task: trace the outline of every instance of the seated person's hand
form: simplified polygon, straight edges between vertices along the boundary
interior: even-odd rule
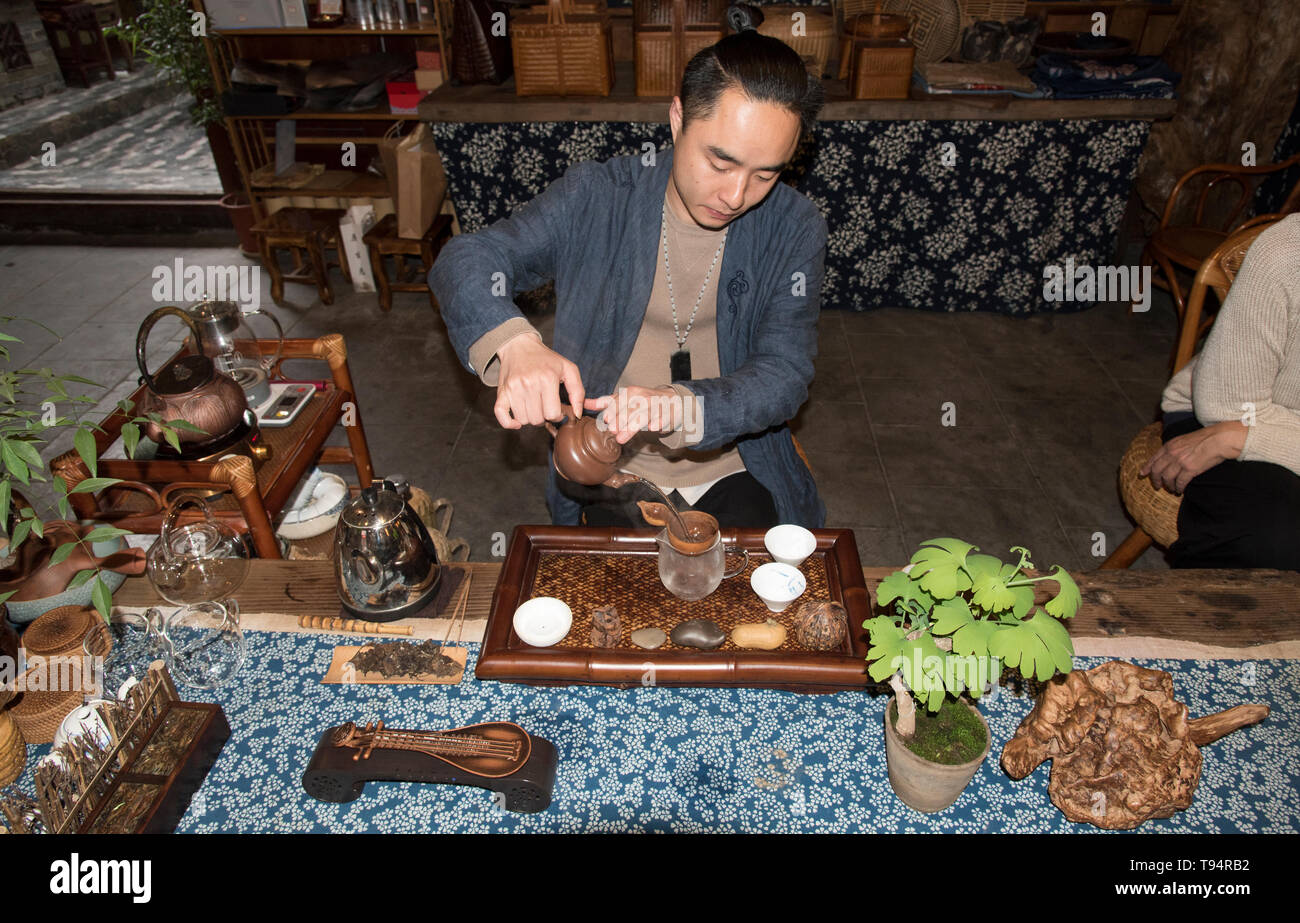
[[[575,407],[581,407],[585,396],[579,370],[575,364],[549,348],[533,335],[527,334],[514,337],[501,346],[497,353],[500,369],[494,413],[498,421],[505,429],[520,429],[524,424],[535,425],[558,420],[563,416],[559,391],[560,383],[564,384]]]
[[[1223,461],[1238,458],[1244,446],[1247,431],[1245,425],[1238,421],[1225,421],[1176,437],[1163,445],[1147,462],[1139,472],[1139,476],[1149,476],[1155,489],[1163,488],[1174,494],[1181,494],[1192,479]]]
[[[682,410],[680,397],[673,387],[653,388],[631,386],[619,389],[617,393],[585,401],[586,410],[603,411],[601,416],[606,427],[615,434],[619,444],[625,444],[639,432],[647,431],[660,435],[672,432],[680,425]]]

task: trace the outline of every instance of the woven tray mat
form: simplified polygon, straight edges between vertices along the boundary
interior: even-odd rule
[[[749,578],[757,567],[772,560],[766,552],[750,551],[748,567],[740,575],[723,580],[715,592],[698,601],[684,601],[674,596],[661,584],[656,555],[540,553],[531,596],[555,596],[568,604],[573,612],[573,626],[568,636],[555,647],[563,649],[590,649],[591,610],[612,604],[616,606],[621,620],[620,650],[643,650],[630,642],[631,631],[653,626],[669,634],[676,625],[691,618],[711,619],[728,634],[728,639],[717,651],[740,651],[730,640],[730,631],[740,623],[762,623],[770,617],[787,627],[787,639],[777,651],[810,653],[794,640],[793,621],[806,601],[829,598],[824,554],[816,553],[799,567],[807,579],[806,592],[780,613],[772,613],[752,590]],[[687,650],[668,641],[658,650]],[[728,565],[735,567],[735,557],[728,553]]]

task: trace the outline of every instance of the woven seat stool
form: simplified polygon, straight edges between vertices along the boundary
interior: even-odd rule
[[[338,266],[349,283],[351,278],[347,262],[342,253],[339,219],[346,213],[342,210],[334,209],[283,208],[254,225],[252,231],[257,237],[263,264],[272,277],[272,300],[278,305],[284,305],[284,281],[314,285],[324,305],[333,303],[333,292],[329,284],[328,271],[333,266]],[[294,265],[293,270],[286,274],[280,269],[277,251],[289,249]],[[334,248],[339,259],[335,261],[328,260],[325,252],[328,247]]]
[[[432,307],[437,310],[439,306],[427,283],[427,274],[442,247],[451,237],[451,215],[437,214],[429,228],[420,239],[398,237],[396,217],[391,214],[378,221],[364,236],[363,240],[368,248],[373,272],[378,288],[381,309],[386,312],[391,310],[393,291],[427,293]],[[390,282],[387,275],[384,257],[395,256],[397,281]],[[406,265],[406,256],[419,257],[421,270],[417,272]]]
[[[1148,477],[1139,476],[1138,472],[1162,446],[1163,423],[1155,422],[1144,427],[1129,445],[1121,462],[1119,472],[1119,487],[1124,506],[1137,525],[1135,529],[1100,566],[1105,569],[1120,569],[1129,567],[1153,542],[1167,549],[1178,539],[1178,515],[1183,497],[1154,487]]]

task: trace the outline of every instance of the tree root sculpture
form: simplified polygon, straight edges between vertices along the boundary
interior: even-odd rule
[[[1243,705],[1190,721],[1186,705],[1176,700],[1170,674],[1120,661],[1112,661],[1088,671],[1074,671],[1049,683],[1002,752],[1002,768],[1014,779],[1024,778],[1045,760],[1053,760],[1049,788],[1050,799],[1071,821],[1091,823],[1105,829],[1131,829],[1148,819],[1168,817],[1190,806],[1201,772],[1200,748],[1239,728],[1260,722],[1270,713],[1267,705]]]

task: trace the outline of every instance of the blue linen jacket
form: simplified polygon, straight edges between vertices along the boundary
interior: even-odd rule
[[[575,164],[537,197],[478,233],[457,236],[444,245],[428,277],[458,359],[470,372],[468,349],[479,338],[510,318],[522,316],[512,297],[554,279],[557,305],[553,349],[576,364],[589,397],[611,393],[633,350],[649,302],[660,251],[661,212],[671,171],[673,151],[669,149]],[[731,222],[718,285],[717,330],[720,377],[683,382],[699,399],[704,434],[691,448],[707,450],[735,441],[747,470],[772,493],[780,520],[815,529],[825,524],[825,509],[811,474],[797,454],[787,423],[805,402],[814,371],[827,225],[815,204],[791,187],[779,181],[761,203]],[[578,524],[581,506],[561,491],[551,464],[546,498],[555,525]]]

